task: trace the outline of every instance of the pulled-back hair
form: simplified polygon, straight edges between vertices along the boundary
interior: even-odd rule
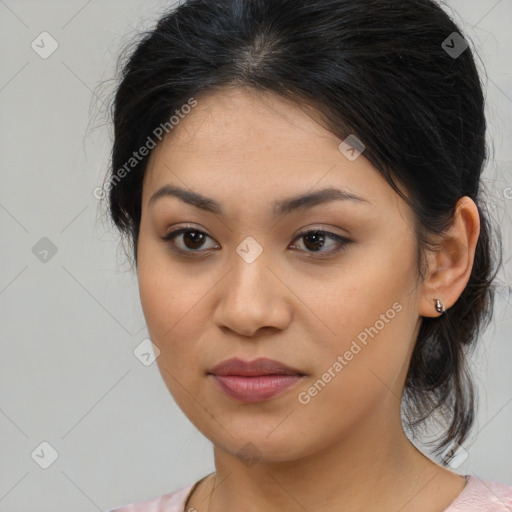
[[[470,46],[463,50],[465,35],[444,10],[430,0],[191,0],[163,14],[154,29],[140,33],[140,38],[129,48],[112,104],[114,139],[108,187],[109,211],[112,220],[133,249],[133,260],[137,265],[137,246],[141,216],[142,185],[149,154],[126,167],[134,152],[155,138],[156,127],[168,125],[170,116],[203,92],[213,92],[229,85],[274,93],[313,108],[323,125],[342,140],[352,133],[365,145],[364,155],[413,210],[416,230],[419,280],[424,278],[426,251],[435,250],[434,238],[450,226],[458,199],[467,195],[476,203],[480,217],[480,232],[469,282],[454,305],[443,316],[423,318],[406,379],[401,408],[406,425],[413,433],[434,411],[445,423],[435,448],[438,453],[453,442],[460,444],[468,437],[473,422],[476,396],[466,362],[480,334],[492,318],[494,293],[492,282],[501,264],[501,243],[496,251],[487,209],[482,201],[481,175],[487,159],[486,128],[482,87]]]

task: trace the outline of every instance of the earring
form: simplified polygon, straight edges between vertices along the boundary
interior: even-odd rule
[[[443,312],[444,314],[445,310],[444,306],[439,299],[435,299],[436,305],[435,303],[435,308],[437,312],[442,314]]]

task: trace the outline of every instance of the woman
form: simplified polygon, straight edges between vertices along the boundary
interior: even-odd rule
[[[214,445],[215,472],[182,489],[116,511],[272,512],[361,510],[433,512],[463,510],[512,510],[512,487],[453,472],[453,461],[466,453],[464,446],[474,419],[474,395],[465,357],[492,316],[492,283],[500,263],[480,194],[480,177],[486,158],[484,98],[472,54],[458,27],[437,4],[428,0],[215,0],[189,0],[161,18],[155,29],[146,33],[128,59],[113,104],[115,138],[108,186],[111,218],[131,244],[144,313],[162,377],[174,399],[190,420]],[[437,418],[442,428],[435,450],[439,463],[426,456],[409,441],[427,418]]]

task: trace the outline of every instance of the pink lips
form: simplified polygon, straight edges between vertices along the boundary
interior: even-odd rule
[[[258,402],[271,399],[281,394],[299,382],[305,375],[298,370],[287,366],[277,361],[265,358],[260,358],[253,361],[246,361],[236,358],[232,358],[217,365],[209,373],[221,390],[234,399],[244,402]]]

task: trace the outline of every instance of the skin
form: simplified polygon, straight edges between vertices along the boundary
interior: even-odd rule
[[[468,282],[479,232],[479,215],[475,204],[468,196],[459,200],[453,223],[436,252],[429,253],[426,279],[419,283],[412,212],[363,154],[351,162],[337,149],[341,140],[321,126],[306,109],[276,95],[228,87],[197,97],[198,104],[152,152],[144,180],[137,269],[142,306],[152,341],[159,348],[158,367],[170,392],[190,421],[213,443],[216,474],[201,481],[186,506],[201,512],[262,511],[443,511],[464,488],[465,479],[437,465],[415,448],[405,436],[400,420],[400,401],[410,358],[422,317],[437,317],[434,299],[439,297],[447,309],[454,304]],[[265,356],[299,369],[306,375],[298,385],[275,398],[254,404],[240,403],[221,392],[206,373],[217,363],[234,356],[249,360]],[[278,218],[272,217],[271,202],[330,186],[344,188],[370,202],[332,201]],[[364,329],[374,325],[396,302],[402,307],[307,405],[297,399],[322,377]],[[225,211],[223,215],[207,212],[170,195],[148,204],[155,191],[167,184],[183,187],[219,201]],[[310,237],[297,237],[301,231],[318,229],[352,240],[338,254],[328,255],[338,244],[328,237],[316,252]],[[207,235],[201,245],[180,234],[173,245],[187,252],[184,256],[171,251],[172,241],[161,240],[167,233],[188,224]],[[244,260],[235,249],[250,235],[264,250],[251,264]],[[247,464],[236,454],[248,441],[254,445],[256,464]],[[211,500],[215,475],[218,482]]]

